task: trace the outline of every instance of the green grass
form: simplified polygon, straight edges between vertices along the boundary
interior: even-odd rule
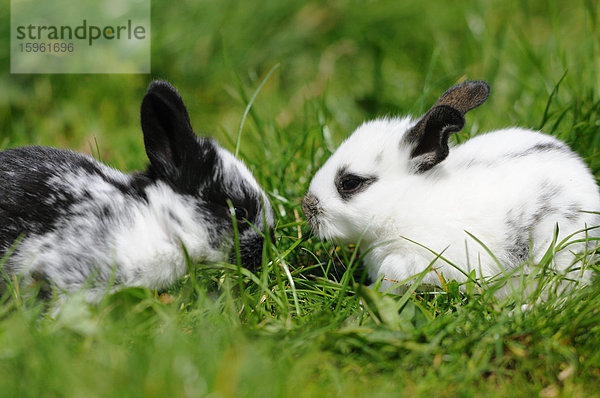
[[[104,162],[125,170],[141,169],[146,162],[139,124],[139,104],[151,78],[168,78],[182,93],[197,132],[214,136],[229,150],[238,150],[268,193],[278,216],[277,243],[268,253],[264,270],[255,276],[227,266],[194,266],[186,279],[165,294],[132,288],[108,296],[97,306],[89,306],[75,294],[54,319],[47,316],[32,291],[6,292],[0,301],[0,397],[156,396],[225,397],[401,396],[532,397],[600,396],[600,280],[568,296],[539,303],[523,314],[519,306],[531,300],[519,291],[499,303],[491,294],[495,286],[467,286],[468,293],[458,293],[458,284],[448,281],[444,294],[386,295],[361,287],[360,253],[308,237],[299,202],[313,174],[335,148],[362,120],[385,114],[422,113],[447,88],[464,78],[488,80],[493,90],[488,103],[467,115],[467,127],[455,138],[460,142],[479,132],[513,125],[540,128],[568,142],[600,177],[600,57],[599,5],[593,1],[435,1],[357,0],[324,2],[280,1],[153,2],[152,37],[152,75],[9,75],[9,3],[1,0],[0,13],[0,147],[39,143],[100,154]],[[284,268],[291,272],[293,288]]]

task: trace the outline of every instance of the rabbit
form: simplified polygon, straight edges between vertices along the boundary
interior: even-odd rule
[[[465,283],[468,274],[475,269],[477,277],[489,280],[530,260],[537,264],[551,244],[558,224],[558,241],[573,234],[572,240],[583,240],[555,254],[554,271],[573,276],[584,282],[591,278],[591,270],[581,271],[573,252],[592,252],[599,234],[600,216],[600,197],[594,177],[581,159],[566,144],[551,136],[517,127],[498,130],[477,136],[449,149],[449,134],[460,131],[465,125],[464,115],[487,100],[491,88],[484,81],[468,81],[448,89],[422,117],[383,118],[363,123],[339,147],[315,174],[302,201],[302,208],[313,233],[322,239],[350,243],[360,242],[369,276],[373,281],[382,278],[381,290],[390,289],[399,282],[421,273],[431,264],[437,272],[426,272],[420,284],[441,286],[440,277]],[[501,288],[496,295],[506,297],[510,290]]]
[[[261,264],[264,238],[272,239],[274,215],[266,195],[246,166],[212,139],[197,136],[193,131],[186,107],[177,90],[165,81],[155,81],[150,84],[141,106],[141,125],[149,165],[144,172],[125,174],[97,161],[92,157],[66,150],[40,146],[17,147],[0,152],[0,256],[4,256],[4,275],[12,280],[15,274],[25,283],[43,282],[59,293],[84,289],[90,301],[98,301],[110,286],[145,287],[159,290],[169,287],[186,273],[187,259],[199,263],[235,262],[236,255],[232,212],[229,203],[233,205],[238,233],[241,262],[244,267],[255,269]]]

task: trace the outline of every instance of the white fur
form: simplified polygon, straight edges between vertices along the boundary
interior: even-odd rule
[[[600,211],[600,197],[593,177],[581,159],[555,138],[537,132],[516,128],[496,131],[478,136],[450,150],[449,156],[432,169],[420,174],[410,173],[410,149],[403,144],[403,136],[414,123],[409,117],[377,120],[363,124],[342,144],[313,178],[308,192],[318,199],[319,212],[314,221],[315,230],[321,238],[355,243],[362,238],[361,247],[366,251],[365,262],[372,279],[382,276],[392,281],[402,281],[424,270],[437,256],[431,252],[440,253],[468,273],[475,268],[478,276],[489,277],[502,272],[502,268],[518,266],[508,254],[516,233],[523,233],[529,224],[533,227],[525,231],[531,236],[533,261],[538,261],[549,246],[557,222],[560,230],[559,241],[573,232],[600,224],[598,215],[582,213],[578,211]],[[355,175],[377,176],[377,181],[346,201],[339,196],[334,181],[337,171],[344,166]],[[465,275],[439,259],[434,266],[449,280],[465,281]],[[557,270],[565,271],[573,261],[571,253],[564,251],[555,258]],[[466,232],[471,233],[485,244],[500,260],[501,266]],[[440,284],[439,276],[429,272],[422,281],[427,284]],[[536,145],[557,147],[553,150],[535,151]],[[586,248],[581,244],[568,248],[581,251]],[[598,236],[598,230],[590,230],[589,236]],[[572,239],[586,238],[581,232]]]
[[[150,84],[141,106],[141,124],[150,166],[145,172],[128,175],[104,165],[89,157],[65,150],[36,146],[12,149],[0,153],[1,194],[0,219],[0,247],[5,251],[21,236],[15,251],[4,264],[5,271],[30,279],[47,281],[66,292],[89,286],[88,299],[99,298],[110,286],[143,286],[155,289],[167,288],[186,273],[187,257],[193,262],[208,263],[228,261],[234,245],[233,232],[228,203],[245,213],[248,220],[239,220],[238,227],[242,265],[252,268],[260,266],[264,239],[261,230],[273,231],[274,216],[267,197],[247,167],[213,140],[199,137],[193,132],[183,100],[174,88],[166,82],[157,81]]]
[[[148,197],[148,204],[134,207],[130,215],[130,222],[117,228],[114,235],[116,263],[120,264],[127,277],[124,285],[133,286],[145,286],[155,289],[161,289],[169,286],[186,273],[186,263],[184,247],[191,259],[200,262],[211,262],[226,261],[227,248],[212,247],[209,243],[209,232],[206,224],[199,217],[193,201],[177,195],[164,182],[145,190]]]
[[[69,218],[60,230],[25,239],[19,246],[19,250],[9,261],[23,273],[39,269],[53,276],[53,281],[61,289],[68,290],[79,287],[89,271],[89,265],[95,264],[98,272],[116,272],[123,286],[143,286],[155,289],[166,288],[186,273],[185,247],[190,258],[199,262],[209,262],[226,261],[227,248],[212,247],[209,243],[209,226],[200,217],[194,201],[176,193],[166,184],[160,181],[146,189],[147,203],[132,199],[98,176],[70,173],[53,180],[58,192],[68,188],[70,193],[83,195],[84,189],[91,197],[76,204],[69,212],[78,216]],[[104,171],[127,184],[130,177],[110,168],[103,166]],[[104,206],[115,212],[110,219],[98,217],[98,211]],[[65,256],[73,256],[70,267]]]
[[[218,171],[218,172],[232,176],[229,182],[232,184],[231,189],[236,190],[241,186],[240,181],[244,181],[252,187],[257,192],[259,192],[264,205],[269,203],[267,195],[262,189],[249,169],[246,164],[236,157],[230,152],[218,146],[219,155],[223,163],[223,169]],[[268,225],[274,225],[274,214],[270,205],[268,205],[264,207],[265,213],[264,215]]]

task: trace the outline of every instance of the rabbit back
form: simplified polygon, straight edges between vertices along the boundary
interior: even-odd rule
[[[539,262],[553,240],[555,229],[558,225],[558,241],[574,233],[571,239],[587,240],[590,252],[596,245],[594,239],[600,236],[600,230],[592,228],[599,225],[600,196],[593,176],[580,157],[570,150],[567,145],[551,136],[525,129],[513,128],[480,135],[452,148],[446,160],[418,178],[403,178],[395,185],[390,182],[388,192],[390,196],[399,191],[404,193],[380,207],[381,215],[375,216],[371,223],[375,232],[369,236],[396,237],[390,240],[373,238],[373,249],[366,256],[371,276],[375,278],[383,273],[391,280],[403,280],[423,270],[439,253],[468,272],[475,269],[484,276],[489,277],[517,266],[531,258],[534,262]],[[577,243],[555,255],[556,270],[564,271],[573,265],[574,257],[569,251],[586,251],[586,243]],[[438,259],[436,265],[448,279],[465,280],[464,273]],[[437,275],[428,275],[423,283],[438,284]]]
[[[198,214],[198,202],[176,192],[165,181],[154,181],[143,173],[127,175],[98,162],[87,156],[68,151],[45,147],[23,147],[0,152],[0,178],[10,182],[2,186],[0,205],[0,236],[3,253],[18,241],[14,254],[8,258],[4,266],[7,272],[50,281],[63,290],[76,290],[88,284],[104,289],[111,280],[115,285],[142,286],[164,289],[185,273],[186,261],[181,245],[189,247],[189,256],[200,261],[225,261],[225,253],[218,243],[221,234],[211,229],[211,224]]]
[[[112,233],[116,226],[125,222],[123,209],[130,207],[132,203],[144,201],[144,195],[133,183],[133,178],[96,161],[90,157],[67,150],[38,146],[32,146],[5,150],[0,153],[0,214],[0,247],[3,254],[19,240],[14,255],[7,259],[5,267],[8,272],[22,274],[26,269],[39,277],[51,279],[66,290],[73,285],[81,286],[89,277],[94,267],[97,279],[107,282],[110,277],[112,270],[109,264],[108,269],[99,266],[112,263],[105,251],[109,246]]]

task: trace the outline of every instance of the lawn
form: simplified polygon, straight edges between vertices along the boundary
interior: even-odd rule
[[[277,218],[276,243],[269,250],[263,268],[255,276],[226,265],[190,264],[190,273],[167,293],[129,288],[105,297],[99,305],[89,306],[75,293],[54,318],[44,312],[44,304],[23,290],[0,298],[0,396],[13,397],[302,397],[341,396],[600,397],[600,278],[567,296],[539,303],[523,313],[519,308],[529,299],[519,290],[500,302],[483,286],[471,286],[459,293],[457,284],[448,280],[441,294],[409,293],[401,296],[388,295],[365,288],[360,249],[340,246],[310,237],[299,203],[312,176],[341,142],[363,120],[390,114],[422,114],[446,88],[466,79],[485,79],[493,89],[488,102],[468,115],[466,128],[454,138],[459,143],[478,133],[515,125],[541,130],[561,138],[583,157],[596,176],[600,176],[600,5],[591,0],[461,1],[336,0],[332,1],[152,1],[152,74],[146,75],[18,75],[9,73],[9,0],[0,1],[0,148],[39,143],[92,154],[114,167],[133,172],[146,164],[139,120],[139,106],[150,80],[167,79],[181,91],[197,133],[213,136],[224,146],[233,151],[240,131],[240,153],[270,197]],[[243,114],[254,96],[247,119]]]

